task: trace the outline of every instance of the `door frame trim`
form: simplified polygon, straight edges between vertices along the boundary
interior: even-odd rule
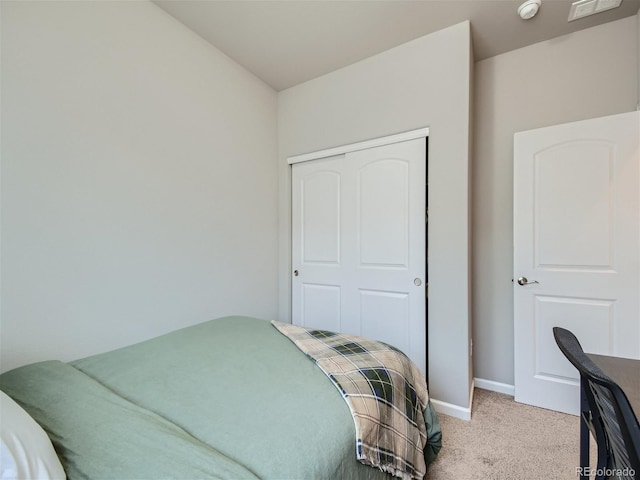
[[[341,155],[355,151],[387,145],[429,136],[429,128],[425,127],[418,129],[409,131],[383,137],[368,140],[356,143],[327,149],[309,153],[292,156],[287,158],[287,163],[290,165],[303,162],[315,160],[327,157]]]

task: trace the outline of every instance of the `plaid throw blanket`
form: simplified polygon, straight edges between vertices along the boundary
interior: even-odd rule
[[[416,366],[400,351],[386,344],[360,337],[319,330],[308,329],[272,320],[274,326],[315,362],[340,390],[350,409],[355,423],[357,459],[363,463],[380,469],[402,479],[422,479],[426,473],[424,452],[427,436],[423,413],[428,401],[426,381]]]

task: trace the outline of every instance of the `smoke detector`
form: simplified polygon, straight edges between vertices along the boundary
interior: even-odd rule
[[[620,6],[622,0],[579,0],[572,3],[569,14],[568,21],[571,21],[591,15]]]
[[[523,19],[526,20],[533,18],[537,13],[541,5],[541,0],[527,0],[519,7],[517,11],[519,16]]]

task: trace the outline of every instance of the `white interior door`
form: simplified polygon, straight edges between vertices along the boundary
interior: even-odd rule
[[[640,359],[640,270],[639,257],[640,125],[638,112],[617,115],[517,133],[514,139],[514,288],[515,397],[518,401],[577,415],[579,405],[578,374],[556,347],[551,328],[559,325],[574,332],[586,352]]]
[[[403,351],[426,373],[426,316],[425,312],[426,234],[425,216],[426,198],[426,138],[422,138],[383,146],[355,151],[341,155],[292,165],[292,320],[294,324],[364,336],[387,342]]]

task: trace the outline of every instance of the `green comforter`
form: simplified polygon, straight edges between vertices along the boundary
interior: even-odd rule
[[[355,461],[355,429],[348,407],[332,383],[316,365],[266,321],[243,317],[226,317],[184,329],[129,347],[65,364],[60,362],[45,362],[18,368],[0,376],[0,388],[22,405],[48,432],[69,478],[162,479],[228,478],[301,479],[371,479],[392,477]],[[440,447],[440,429],[433,411],[429,405],[426,412],[429,441],[425,454],[431,461]]]

